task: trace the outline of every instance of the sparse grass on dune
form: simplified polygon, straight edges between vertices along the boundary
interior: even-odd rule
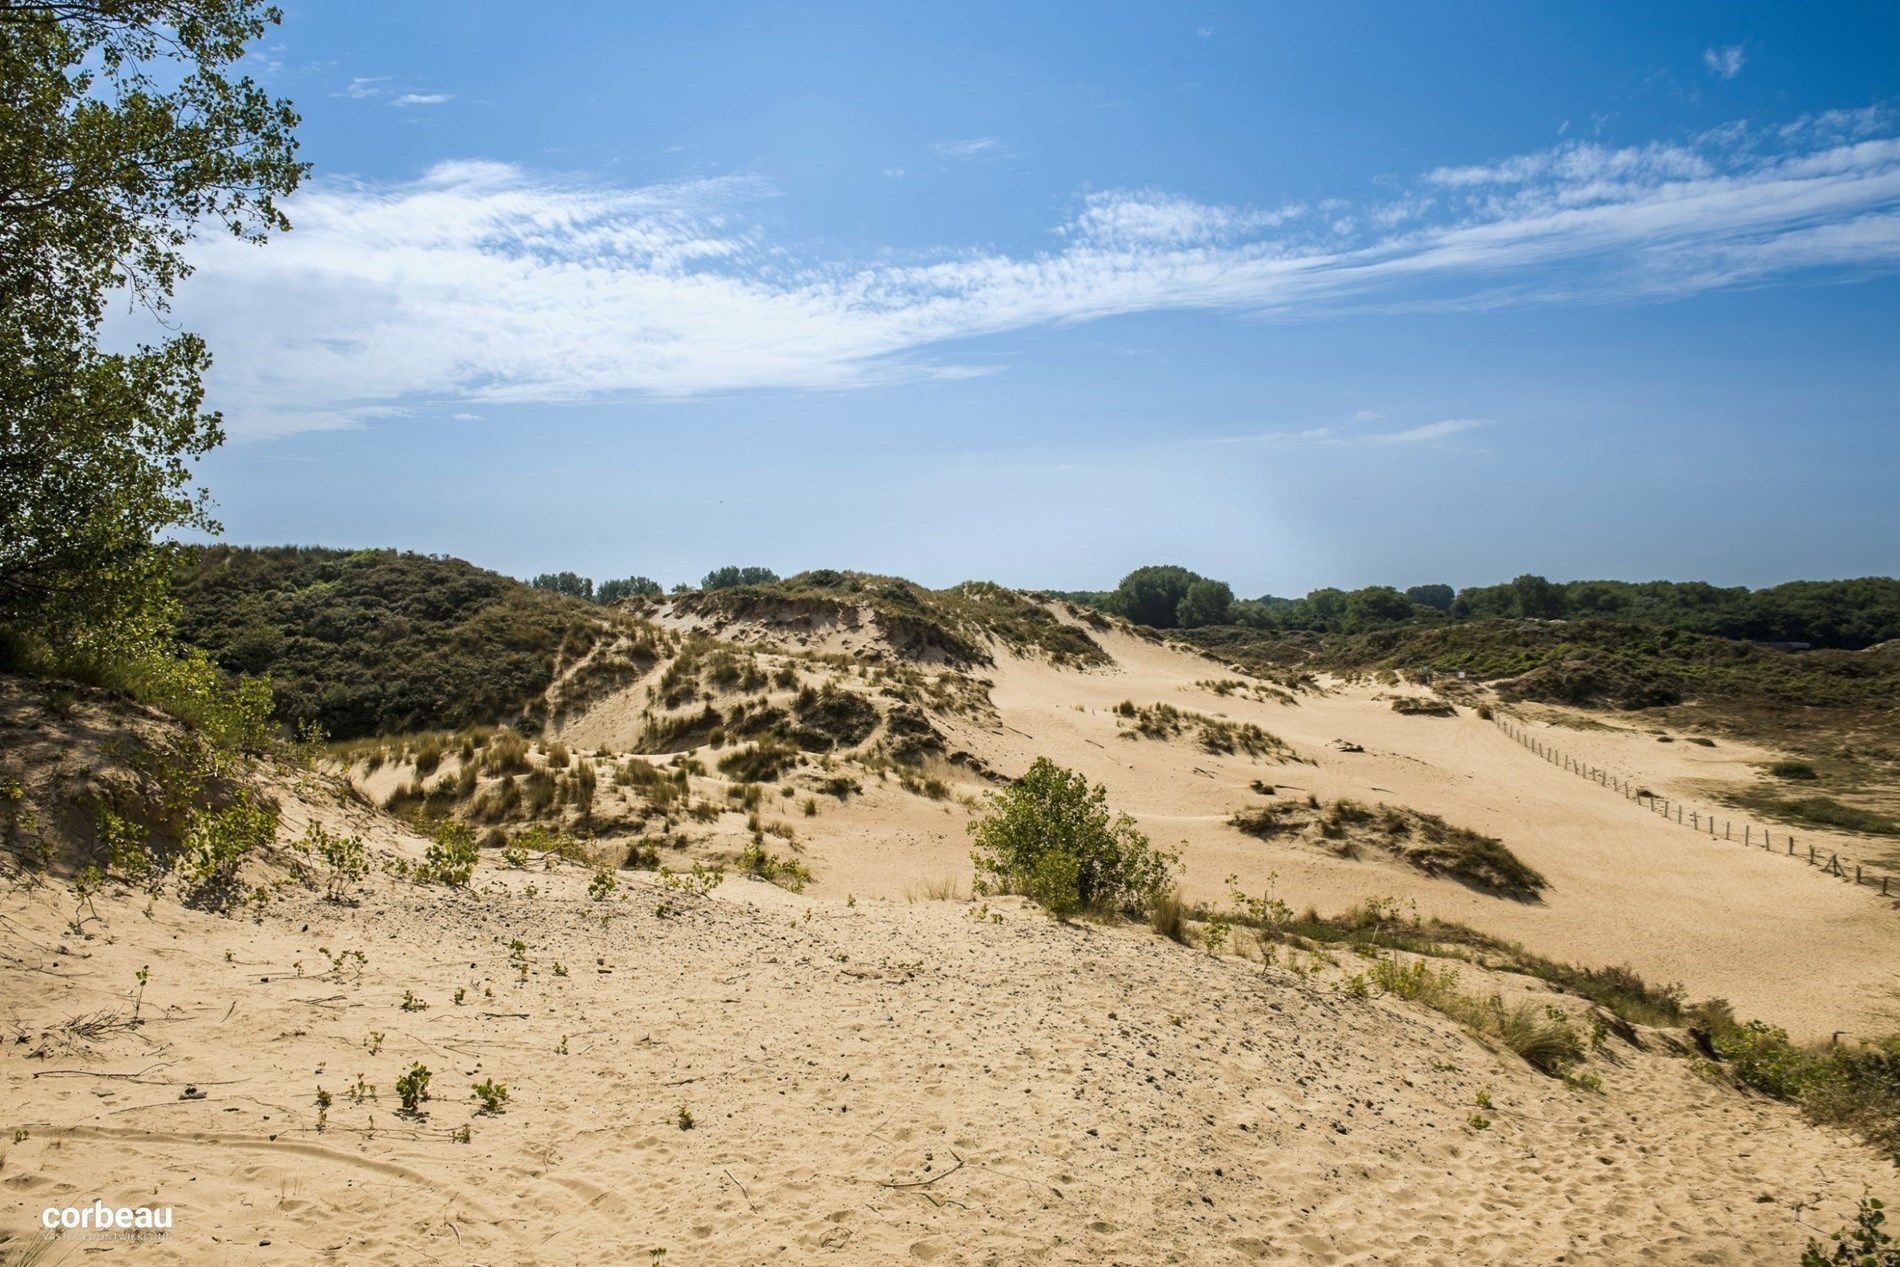
[[[1287,800],[1237,812],[1230,821],[1237,829],[1262,839],[1293,838],[1319,844],[1345,856],[1354,856],[1361,846],[1379,849],[1428,874],[1443,875],[1474,888],[1523,901],[1534,901],[1547,882],[1541,874],[1520,860],[1497,838],[1453,825],[1437,815],[1382,804],[1368,805],[1349,798],[1326,803]]]
[[[1122,738],[1169,741],[1188,734],[1201,750],[1213,755],[1244,755],[1258,759],[1268,758],[1283,761],[1299,761],[1297,753],[1280,738],[1251,723],[1238,722],[1178,708],[1164,702],[1141,706],[1123,699],[1114,710]]]

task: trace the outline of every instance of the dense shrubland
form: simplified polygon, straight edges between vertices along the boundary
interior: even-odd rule
[[[382,550],[349,551],[303,547],[241,548],[208,547],[183,568],[173,584],[181,605],[180,634],[230,672],[270,673],[280,718],[289,723],[314,722],[339,739],[505,721],[539,705],[563,664],[576,663],[627,619],[452,559]],[[644,632],[630,625],[623,635],[638,639]]]

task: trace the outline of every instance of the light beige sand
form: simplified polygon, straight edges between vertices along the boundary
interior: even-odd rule
[[[1728,997],[1743,1015],[1764,1017],[1802,1036],[1891,1031],[1900,998],[1900,894],[1887,901],[1789,859],[1697,836],[1596,785],[1544,762],[1467,708],[1455,718],[1400,715],[1390,708],[1395,688],[1333,685],[1328,694],[1302,693],[1294,704],[1215,696],[1195,683],[1234,675],[1202,657],[1122,635],[1097,634],[1118,662],[1114,670],[1081,673],[1005,656],[990,673],[1000,726],[952,725],[956,741],[1011,776],[1044,755],[1106,784],[1113,805],[1134,815],[1156,841],[1180,851],[1190,897],[1224,900],[1229,874],[1257,892],[1275,875],[1278,894],[1292,905],[1339,911],[1373,895],[1416,902],[1420,913],[1465,922],[1556,958],[1589,964],[1628,963],[1654,982],[1682,982],[1692,998]],[[1256,779],[1279,785],[1280,793],[1402,804],[1496,836],[1551,882],[1539,903],[1514,903],[1384,861],[1343,859],[1308,847],[1259,841],[1227,826],[1234,810],[1265,802],[1247,786]],[[871,794],[805,828],[819,895],[902,896],[925,878],[969,875],[967,812],[872,785]],[[1311,765],[1209,755],[1188,743],[1119,739],[1113,708],[1122,700],[1157,702],[1258,724],[1292,744]],[[1759,753],[1659,744],[1640,732],[1564,730],[1556,741],[1599,764],[1628,771],[1661,793],[1707,778],[1716,761],[1740,770]],[[1335,739],[1362,745],[1361,753],[1338,752]],[[982,784],[966,780],[959,792],[980,794]]]
[[[866,790],[807,819],[780,802],[818,879],[803,896],[737,878],[702,898],[628,872],[609,901],[588,900],[586,870],[482,866],[474,894],[373,877],[359,906],[329,905],[294,887],[256,916],[220,917],[113,889],[82,936],[62,886],[13,887],[0,897],[0,1014],[9,1024],[0,1073],[0,1259],[22,1253],[48,1205],[173,1205],[177,1227],[162,1244],[60,1243],[50,1260],[642,1263],[866,1262],[1041,1263],[1756,1263],[1794,1261],[1808,1236],[1837,1227],[1863,1189],[1893,1196],[1894,1168],[1848,1137],[1702,1076],[1658,1034],[1610,1040],[1591,1060],[1602,1095],[1550,1080],[1423,1008],[1342,989],[1351,961],[1308,975],[1183,948],[1137,928],[1060,927],[1019,903],[905,901],[940,877],[968,886],[968,809],[851,769]],[[991,670],[996,718],[944,722],[951,743],[1010,775],[1040,754],[1085,771],[1184,860],[1190,894],[1221,897],[1226,875],[1329,910],[1383,894],[1586,964],[1622,961],[1810,1035],[1876,1027],[1900,966],[1900,913],[1796,862],[1701,839],[1530,755],[1486,721],[1397,715],[1384,688],[1341,687],[1286,703],[1213,696],[1196,681],[1233,676],[1202,657],[1109,633],[1115,667],[1081,674],[1003,655]],[[1292,794],[1389,800],[1497,835],[1552,882],[1539,905],[1499,900],[1400,867],[1245,837],[1225,823],[1258,778]],[[1253,721],[1293,743],[1303,763],[1210,756],[1188,742],[1120,739],[1113,707],[1124,698]],[[1748,762],[1755,754],[1658,744],[1638,732],[1562,731],[1567,747],[1664,788],[1693,789],[1716,761]],[[419,837],[311,776],[278,773],[284,841],[313,819],[363,835],[383,856],[420,856]],[[637,687],[568,720],[569,747],[628,744],[644,698]],[[114,740],[111,717],[82,710],[63,742],[62,767],[81,772]],[[81,1039],[67,1026],[87,1014],[129,1015],[138,968],[150,966],[141,1025]],[[395,1079],[418,1060],[434,1074],[424,1118],[398,1115]],[[745,837],[726,814],[691,856],[728,859]],[[504,1114],[476,1116],[469,1086],[492,1076],[512,1092]],[[1465,988],[1520,997],[1540,985],[1465,968]],[[507,945],[525,942],[529,975],[517,981]],[[368,782],[385,795],[402,777],[388,765]],[[960,796],[985,784],[946,764]],[[334,1098],[317,1131],[317,1088]]]
[[[158,1245],[84,1244],[84,1255],[144,1262],[649,1263],[813,1262],[1086,1263],[1755,1263],[1792,1261],[1812,1227],[1834,1228],[1864,1185],[1892,1185],[1892,1169],[1843,1136],[1805,1125],[1791,1110],[1698,1080],[1685,1060],[1611,1041],[1601,1095],[1570,1089],[1480,1045],[1435,1014],[1164,943],[1143,931],[1061,927],[1010,902],[982,921],[965,904],[816,900],[737,880],[707,899],[662,893],[643,875],[605,904],[585,898],[583,871],[482,872],[479,897],[379,880],[361,908],[337,908],[306,897],[274,905],[258,924],[114,898],[90,940],[63,931],[66,908],[45,891],[6,907],[16,951],[0,970],[12,1030],[0,1068],[0,1131],[26,1133],[0,1158],[0,1230],[15,1253],[49,1204],[171,1204],[176,1228]],[[74,1050],[46,1032],[75,1014],[129,1008],[133,971],[151,965],[142,1027]],[[413,1061],[433,1071],[425,1118],[399,1117],[392,1084]],[[491,1076],[511,1088],[505,1114],[474,1116],[469,1084]],[[363,951],[368,965],[332,973],[322,948]],[[517,982],[505,947],[525,941],[530,975]],[[1494,1102],[1484,1131],[1469,1124],[1480,1090]],[[360,1105],[344,1094],[360,1073],[378,1092]],[[317,1088],[333,1093],[326,1130],[316,1130]],[[404,1012],[405,990],[430,1006]]]

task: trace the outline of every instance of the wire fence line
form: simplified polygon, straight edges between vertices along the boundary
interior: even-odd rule
[[[1882,898],[1900,893],[1900,877],[1877,873],[1830,850],[1820,850],[1811,844],[1800,847],[1792,831],[1777,838],[1768,826],[1745,821],[1739,824],[1652,792],[1635,781],[1561,752],[1543,737],[1499,713],[1491,718],[1501,731],[1549,763],[1617,793],[1667,820],[1709,837],[1778,854],[1798,858],[1830,875],[1862,885],[1877,887]]]

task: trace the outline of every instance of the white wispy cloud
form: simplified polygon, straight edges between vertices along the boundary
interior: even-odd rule
[[[865,263],[802,258],[797,245],[773,240],[755,214],[774,189],[755,176],[629,189],[484,162],[443,163],[413,182],[321,182],[290,203],[295,230],[261,248],[209,234],[195,247],[198,272],[180,294],[177,316],[218,352],[210,387],[233,435],[256,435],[345,426],[422,409],[444,413],[490,401],[555,402],[773,389],[834,390],[893,380],[968,376],[990,368],[955,360],[956,339],[1157,310],[1223,310],[1283,319],[1348,310],[1400,311],[1671,298],[1803,272],[1852,277],[1900,265],[1900,138],[1885,115],[1848,112],[1770,128],[1732,126],[1681,142],[1615,149],[1578,141],[1503,160],[1436,169],[1360,208],[1336,200],[1276,209],[1219,206],[1152,190],[1089,193],[1054,231],[1051,250],[1013,254],[965,249]],[[1414,209],[1393,225],[1370,212],[1398,200]]]
[[[1447,419],[1393,432],[1378,433],[1364,437],[1363,442],[1376,445],[1410,444],[1439,439],[1465,432],[1488,424],[1488,420],[1478,419]]]
[[[352,78],[343,90],[343,95],[360,100],[386,95],[387,89],[381,86],[389,80],[387,76],[358,76]]]
[[[1709,72],[1720,79],[1726,80],[1735,78],[1743,69],[1746,60],[1744,47],[1738,45],[1704,49],[1703,57],[1704,63]]]
[[[453,94],[438,92],[421,93],[409,92],[396,97],[390,104],[399,108],[442,104],[453,100]]]
[[[1447,437],[1492,424],[1488,419],[1450,419],[1419,425],[1396,431],[1368,431],[1362,424],[1383,419],[1385,414],[1369,411],[1358,411],[1344,424],[1328,424],[1290,430],[1281,430],[1243,435],[1212,437],[1214,443],[1225,444],[1362,445],[1383,446],[1418,443]]]
[[[998,137],[987,136],[973,138],[940,140],[932,142],[931,147],[940,156],[953,159],[966,159],[984,156],[996,156],[1006,151],[1003,143]]]

